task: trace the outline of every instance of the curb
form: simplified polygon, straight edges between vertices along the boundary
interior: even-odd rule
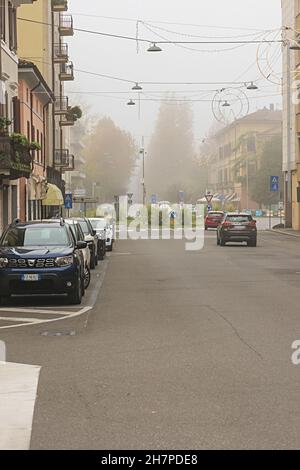
[[[271,229],[266,230],[269,232],[276,233],[283,235],[284,235],[296,238],[300,238],[300,235],[291,233],[276,229]]]

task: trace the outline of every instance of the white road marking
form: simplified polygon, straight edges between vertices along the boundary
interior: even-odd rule
[[[51,323],[64,320],[67,319],[74,318],[88,312],[88,311],[92,310],[93,306],[88,306],[83,308],[79,311],[74,313],[66,312],[66,314],[64,317],[52,319],[42,320],[44,319],[32,319],[32,321],[28,322],[25,323],[26,319],[20,318],[22,317],[12,319],[12,321],[20,321],[21,323],[14,325],[4,326],[0,327],[0,331],[2,329],[10,329],[20,327],[30,326],[40,324]],[[12,317],[0,317],[1,322],[2,321],[10,321]]]
[[[69,315],[73,312],[64,311],[48,310],[33,309],[23,308],[0,308],[0,312],[4,312],[11,313],[9,312],[16,313],[29,313],[27,312],[38,314],[60,315]]]
[[[30,445],[34,408],[37,395],[37,391],[40,367],[20,364],[0,362],[0,450],[28,450]]]
[[[104,279],[108,262],[103,262],[103,270],[99,273],[97,273],[97,281],[93,291],[89,294],[89,301],[90,305],[84,307],[77,311],[51,310],[46,309],[24,308],[0,308],[0,312],[15,313],[27,313],[31,316],[35,314],[54,315],[59,315],[58,318],[43,319],[39,318],[30,318],[32,317],[24,318],[15,316],[13,317],[6,317],[0,316],[0,321],[15,322],[18,324],[0,326],[0,330],[5,330],[15,328],[37,325],[51,323],[78,317],[92,310],[95,304]],[[73,309],[77,307],[74,305]]]

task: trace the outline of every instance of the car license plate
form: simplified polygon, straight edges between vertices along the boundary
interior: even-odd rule
[[[234,230],[238,230],[239,231],[244,230],[247,228],[243,225],[236,225],[238,226],[234,226]]]
[[[38,274],[25,274],[23,275],[22,276],[22,281],[39,281],[40,279],[40,275]]]

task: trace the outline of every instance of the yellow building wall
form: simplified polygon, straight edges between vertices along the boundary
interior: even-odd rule
[[[33,62],[37,65],[48,85],[52,88],[52,67],[51,63],[52,59],[52,38],[51,17],[51,2],[46,0],[38,0],[31,5],[22,5],[18,10],[18,17],[30,21],[18,20],[18,54],[20,58]]]

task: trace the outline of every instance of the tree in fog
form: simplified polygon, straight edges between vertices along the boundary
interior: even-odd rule
[[[270,192],[270,176],[276,175],[281,176],[280,188],[283,188],[282,163],[282,135],[272,137],[270,141],[266,142],[263,148],[261,159],[260,167],[254,178],[250,180],[250,191],[252,199],[260,205],[260,207],[278,203],[279,194]]]
[[[164,199],[171,200],[175,202],[178,200],[178,192],[181,190],[188,192],[190,180],[192,173],[192,163],[194,155],[193,144],[193,115],[190,107],[188,103],[174,103],[170,101],[166,101],[161,104],[154,132],[150,142],[148,156],[146,164],[146,182],[148,193],[157,193],[160,200]]]
[[[87,175],[88,188],[90,195],[92,192],[92,185],[96,183],[97,187],[96,194],[101,197],[101,200],[107,202],[112,201],[114,195],[125,194],[135,162],[137,150],[133,137],[128,133],[116,126],[114,122],[109,118],[106,117],[99,120],[93,128],[90,134],[86,139],[86,145],[85,154],[87,162],[87,167],[86,171]]]

